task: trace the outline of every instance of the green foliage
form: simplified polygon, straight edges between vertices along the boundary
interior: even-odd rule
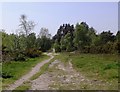
[[[13,77],[12,73],[7,71],[3,72],[2,73],[2,78],[6,79],[9,78]]]
[[[11,58],[10,62],[11,61],[25,61],[26,59],[26,57],[24,51],[21,50],[21,51],[17,49],[18,50],[11,51],[9,54]]]
[[[30,48],[25,51],[26,56],[30,57],[31,58],[39,57],[42,53],[41,51],[34,48]]]
[[[73,44],[72,37],[70,33],[69,32],[62,38],[61,39],[60,44],[61,50],[65,50],[69,52],[69,51],[73,51],[73,47],[74,49]]]
[[[73,45],[72,37],[70,33],[67,33],[64,38],[66,41],[65,40],[66,46],[66,51],[72,51]]]
[[[30,57],[34,58],[32,57],[37,57],[41,55],[41,51],[39,51],[36,45],[36,38],[35,33],[33,33],[29,34],[26,38],[24,34],[17,36],[19,35],[11,34],[9,35],[4,32],[1,33],[3,33],[2,40],[3,38],[2,49],[3,62],[6,61],[12,61],[10,60],[19,61],[25,61],[26,57]],[[45,39],[44,41],[46,42]]]
[[[117,69],[118,68],[118,64],[116,63],[111,63],[109,64],[108,64],[104,66],[104,70],[113,69]]]
[[[22,15],[21,17],[21,21],[22,25],[21,23],[20,26],[22,30],[19,31],[21,32],[14,34],[10,34],[10,35],[6,33],[4,32],[6,31],[1,31],[2,35],[2,42],[3,40],[2,47],[3,47],[2,50],[2,54],[3,60],[2,60],[3,62],[8,61],[14,60],[15,61],[26,61],[24,60],[28,57],[32,57],[33,58],[37,57],[41,55],[41,51],[46,51],[50,49],[52,45],[52,40],[51,42],[50,35],[51,34],[45,35],[47,36],[42,36],[41,38],[36,38],[36,36],[34,32],[32,33],[29,32],[33,29],[34,25],[33,25],[28,21],[26,20],[26,16]],[[29,27],[27,27],[27,23],[28,24],[30,23]],[[50,37],[45,37],[48,36]]]
[[[61,44],[60,49],[64,51],[66,50],[66,39],[63,38],[65,37],[62,37],[60,43]]]
[[[84,22],[80,23],[82,24],[78,24],[77,23],[75,32],[74,35],[75,33],[74,43],[77,48],[77,49],[82,50],[85,46],[89,46],[91,42],[91,39],[88,33],[89,32],[88,25]]]
[[[117,42],[116,44],[116,48],[119,54],[120,54],[120,42]]]
[[[24,34],[20,35],[19,36],[19,41],[20,49],[21,51],[25,51],[26,47],[27,47],[26,44],[26,38]],[[32,43],[32,45],[33,45],[33,44]]]
[[[52,45],[51,39],[44,36],[40,37],[42,38],[38,38],[37,42],[38,44],[38,48],[42,51],[44,52],[50,49],[51,47],[51,43]]]
[[[116,39],[119,43],[120,41],[120,31],[118,31],[116,35]]]
[[[111,31],[105,32],[103,31],[100,35],[100,44],[103,44],[101,45],[105,44],[110,41],[111,42],[113,42],[115,38],[113,35],[113,33],[109,32]]]
[[[13,60],[16,61],[25,61],[26,59],[25,55],[22,53],[18,51],[16,51],[11,55],[13,56]]]
[[[60,46],[57,41],[56,41],[54,45],[55,52],[61,52]]]
[[[49,34],[49,32],[47,28],[41,28],[40,32],[37,39],[36,40],[36,47],[42,51],[45,52],[49,50],[50,50],[50,49],[52,45],[51,34]]]
[[[16,40],[18,40],[17,36],[13,34],[11,34],[9,35],[4,32],[2,32],[2,45],[6,47],[6,50],[11,51],[15,49],[16,49],[16,44],[17,46]]]
[[[20,23],[22,23],[18,26],[20,26],[20,29],[19,30],[15,30],[17,31],[16,34],[11,34],[9,35],[5,33],[5,31],[0,32],[2,33],[2,39],[3,43],[2,44],[3,48],[2,51],[3,61],[12,61],[10,60],[19,61],[25,61],[26,57],[30,57],[34,58],[39,56],[41,55],[41,51],[37,50],[40,48],[37,47],[36,40],[37,42],[35,33],[31,33],[31,32],[35,26],[34,22],[30,21],[27,21],[27,17],[24,15],[22,15],[20,19]],[[45,40],[44,40],[45,42],[47,41]],[[45,50],[47,49],[46,47]],[[48,44],[48,41],[47,42]],[[49,44],[48,45],[49,47]]]
[[[35,48],[35,46],[36,38],[35,33],[32,33],[28,35],[26,40],[27,44],[27,48]]]
[[[58,44],[64,45],[62,44],[61,43],[62,37],[63,39],[66,35],[67,34],[69,33],[70,35],[71,40],[73,40],[74,36],[73,38],[74,28],[74,26],[69,24],[64,24],[60,26],[58,30],[56,35],[54,36],[53,37],[53,41],[54,43],[57,39]],[[63,43],[65,42],[63,41],[62,41]],[[63,47],[63,46],[62,45],[62,47]]]
[[[59,48],[63,51],[69,51],[67,52],[77,50],[82,53],[98,53],[102,54],[103,53],[107,54],[112,53],[112,54],[115,53],[120,53],[119,44],[119,40],[120,36],[119,38],[120,32],[118,31],[115,37],[112,32],[111,34],[110,30],[105,32],[104,31],[99,34],[96,34],[96,30],[92,27],[90,29],[86,22],[81,22],[80,24],[78,23],[76,24],[75,29],[74,31],[74,26],[70,26],[70,24],[66,25],[60,26],[59,30],[58,28],[57,34],[53,37],[54,44],[55,43],[57,44],[56,47],[58,51],[59,47],[61,47]],[[57,39],[57,43],[56,42]]]

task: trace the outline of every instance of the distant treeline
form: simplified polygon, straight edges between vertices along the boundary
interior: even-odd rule
[[[35,26],[35,23],[32,21],[28,21],[26,16],[24,15],[22,15],[20,19],[20,23],[19,27],[16,31],[16,32],[17,33],[7,34],[3,28],[0,32],[1,35],[2,33],[2,60],[3,62],[10,61],[24,61],[28,58],[33,58],[41,56],[42,52],[49,50],[51,47],[52,43],[50,37],[51,39],[51,36],[48,31],[49,30],[45,28],[41,28],[40,31],[39,35],[35,36],[37,35],[33,32],[32,32]]]
[[[59,28],[56,35],[54,37],[53,35],[54,47],[56,52],[66,51],[71,52],[69,51],[74,51],[76,50],[82,53],[87,53],[100,54],[104,53],[107,54],[120,53],[120,31],[118,31],[116,35],[112,35],[114,34],[109,31],[111,30],[101,32],[100,34],[96,34],[96,30],[92,27],[90,29],[86,22],[80,22],[82,23],[77,23],[75,27],[72,25],[68,24],[64,24],[61,26]]]
[[[67,51],[68,52],[74,51],[78,51],[81,53],[87,53],[100,54],[104,53],[109,54],[113,54],[120,53],[120,31],[118,31],[116,35],[115,35],[109,31],[103,31],[102,33],[98,34],[96,34],[96,30],[93,27],[89,28],[89,27],[86,23],[86,22],[77,23],[75,27],[72,25],[68,24],[64,24],[61,26],[59,28],[56,35],[52,37],[51,38],[51,34],[49,34],[49,32],[47,28],[41,28],[40,31],[39,35],[35,36],[37,35],[33,32],[32,32],[35,26],[36,26],[34,22],[32,21],[28,21],[26,16],[24,15],[23,14],[20,18],[20,22],[18,30],[17,29],[16,33],[11,34],[7,34],[3,28],[0,32],[2,35],[2,61],[9,61],[13,60],[18,61],[25,61],[27,57],[28,58],[32,58],[40,56],[42,52],[48,51],[49,50],[53,48],[55,49],[55,52]]]

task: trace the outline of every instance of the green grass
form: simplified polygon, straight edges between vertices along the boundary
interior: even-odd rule
[[[115,55],[96,55],[86,54],[82,54],[84,55],[74,56],[72,58],[72,62],[75,67],[84,72],[86,72],[90,75],[91,72],[92,74],[91,73],[91,78],[93,73],[93,75],[94,77],[97,73],[99,78],[100,75],[100,78],[108,80],[111,79],[109,80],[113,79],[117,79],[118,77],[118,57]]]
[[[38,63],[44,60],[49,58],[49,56],[42,55],[41,57],[37,58],[31,58],[26,61],[20,62],[22,61],[15,62],[15,61],[4,63],[2,65],[2,72],[12,76],[11,78],[5,78],[7,79],[3,78],[2,82],[3,84],[2,85],[3,89],[9,85],[10,84],[14,82],[18,79],[23,75],[30,71],[32,67],[33,67]]]
[[[29,81],[26,82],[22,84],[22,85],[18,87],[14,90],[11,92],[15,92],[19,90],[24,92],[25,90],[29,90],[31,86],[29,82]]]
[[[56,56],[56,59],[60,59],[62,61],[66,63],[67,62],[71,59],[73,61],[71,61],[73,65],[73,66],[75,69],[89,78],[94,79],[103,80],[104,82],[108,82],[112,84],[110,87],[110,89],[117,89],[118,87],[118,69],[120,65],[118,62],[120,61],[120,60],[119,56],[115,55],[103,54],[77,54],[79,53],[75,54],[66,53],[62,53],[58,56]]]

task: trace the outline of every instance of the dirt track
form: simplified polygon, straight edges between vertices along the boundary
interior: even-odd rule
[[[60,89],[65,90],[73,90],[88,89],[98,89],[102,87],[104,90],[104,86],[106,85],[110,85],[99,80],[93,79],[94,80],[89,79],[79,72],[78,73],[75,69],[74,70],[70,61],[65,64],[62,62],[58,60],[56,60],[50,64],[48,70],[49,71],[47,71],[36,79],[30,82],[31,84],[31,90],[62,90]]]
[[[19,80],[15,81],[15,83],[10,85],[7,89],[6,87],[6,90],[13,90],[21,85],[25,82],[29,80],[29,78],[30,78],[35,74],[40,71],[40,69],[43,65],[47,63],[53,58],[55,57],[51,54],[53,53],[51,53],[46,54],[50,56],[51,57],[47,60],[45,60],[39,63],[34,67],[32,69],[30,72],[20,78]]]
[[[38,77],[37,79],[33,80],[29,80],[30,76],[31,77],[38,72],[39,72],[40,68],[41,67],[45,64],[49,62],[53,57],[54,59],[54,55],[52,53],[48,53],[50,54],[46,54],[50,56],[50,59],[46,60],[43,61],[38,64],[34,67],[32,69],[29,73],[25,75],[7,88],[7,90],[13,90],[23,84],[24,82],[29,81],[29,82],[31,86],[30,90],[69,90],[67,89],[72,90],[78,90],[87,89],[94,90],[92,89],[96,90],[99,89],[103,88],[101,89],[106,89],[105,86],[106,85],[111,85],[108,83],[106,83],[101,80],[94,79],[90,79],[85,76],[81,73],[76,71],[73,67],[71,61],[71,60],[66,63],[66,64],[63,62],[59,60],[56,60],[52,62],[49,66],[47,71],[43,74]]]

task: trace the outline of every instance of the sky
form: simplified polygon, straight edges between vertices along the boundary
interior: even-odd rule
[[[0,13],[0,17],[2,17],[2,25],[0,25],[1,28],[6,30],[7,33],[15,33],[15,30],[18,29],[18,25],[20,24],[20,17],[23,13],[24,14],[26,15],[28,20],[31,20],[35,22],[36,24],[35,29],[32,31],[35,32],[37,34],[39,33],[41,28],[43,27],[48,28],[50,34],[51,32],[52,36],[56,34],[58,27],[64,23],[76,24],[78,21],[79,23],[83,21],[87,23],[90,26],[88,27],[93,27],[96,29],[97,33],[99,33],[103,31],[106,31],[111,30],[115,35],[118,30],[118,3],[116,2],[5,2],[7,3],[2,3],[2,13]]]

